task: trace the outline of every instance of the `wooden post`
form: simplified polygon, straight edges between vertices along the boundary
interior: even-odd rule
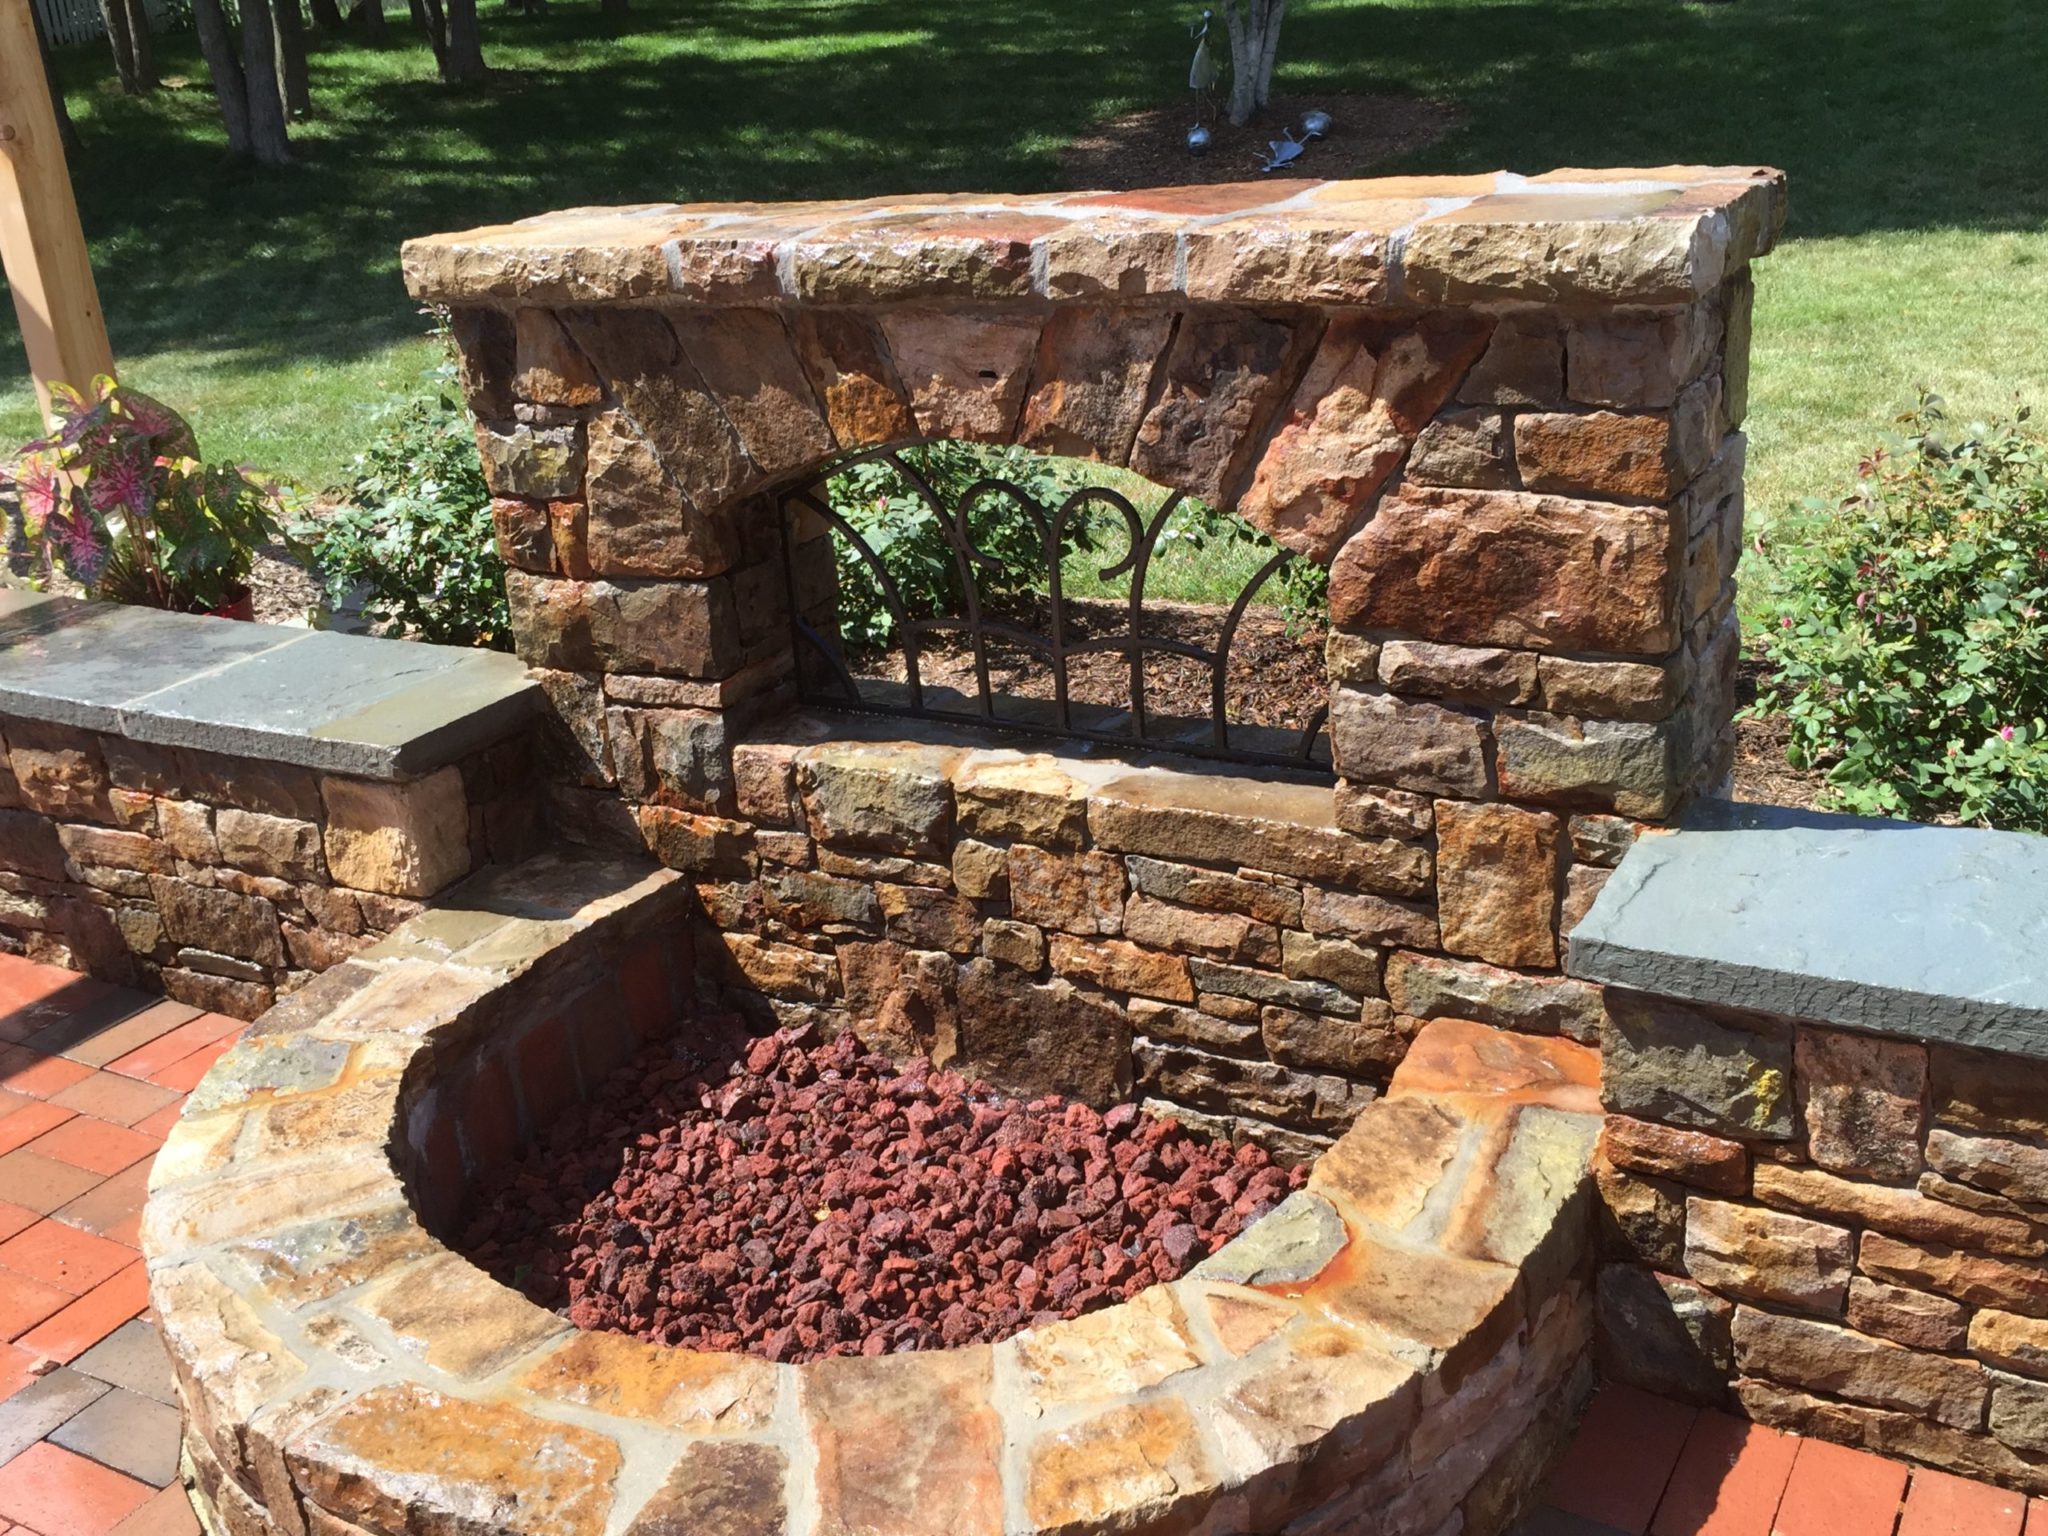
[[[13,296],[38,397],[47,417],[49,383],[58,380],[84,390],[96,375],[113,372],[113,360],[38,45],[29,0],[0,0],[0,257]]]

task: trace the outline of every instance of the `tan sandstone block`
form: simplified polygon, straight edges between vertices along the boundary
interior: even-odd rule
[[[324,840],[328,868],[339,885],[410,898],[431,896],[469,872],[468,809],[459,770],[451,766],[420,780],[398,785],[329,777],[320,782],[327,818]]]
[[[1504,966],[1554,967],[1557,963],[1558,882],[1562,829],[1558,817],[1505,805],[1440,801],[1436,807],[1439,918],[1446,950]]]
[[[1828,1323],[1777,1315],[1739,1306],[1732,1326],[1738,1364],[1743,1372],[1877,1406],[1917,1414],[1953,1428],[1976,1429],[1983,1423],[1990,1385],[1981,1365],[1926,1354]]]
[[[1973,1355],[1995,1366],[2037,1379],[2048,1379],[2048,1321],[1988,1308],[1977,1313],[1969,1325],[1968,1348]]]
[[[1977,1248],[2016,1257],[2038,1258],[2048,1254],[2048,1238],[2037,1225],[2011,1217],[1974,1212],[1928,1198],[1917,1191],[1851,1181],[1819,1170],[1759,1162],[1751,1178],[1756,1198],[1768,1205],[1797,1210],[1871,1228],[1888,1235],[1920,1242]]]
[[[1730,1202],[1691,1197],[1686,1204],[1685,1271],[1695,1281],[1729,1295],[1787,1306],[1805,1312],[1840,1318],[1845,1309],[1854,1241],[1847,1229]]]
[[[405,1270],[378,1288],[359,1305],[386,1325],[404,1346],[438,1369],[466,1379],[487,1376],[566,1330],[567,1322],[496,1281],[458,1255],[444,1254]]]
[[[990,1349],[978,1347],[920,1354],[820,1360],[802,1368],[799,1396],[816,1455],[817,1532],[824,1536],[999,1536],[1004,1528],[999,1479],[1004,1429],[989,1400],[992,1385]]]
[[[1078,849],[1086,843],[1088,788],[1060,769],[1051,757],[1039,755],[1026,759],[973,760],[958,778],[955,787],[960,830],[974,837],[1003,842],[1024,842],[1051,849]]]
[[[1749,1156],[1741,1143],[1698,1131],[1612,1114],[1606,1118],[1602,1144],[1607,1156],[1618,1166],[1639,1173],[1673,1179],[1695,1187],[1738,1196],[1748,1192]]]
[[[1909,1182],[1920,1173],[1923,1106],[1927,1084],[1927,1050],[1917,1043],[1801,1026],[1796,1034],[1795,1057],[1799,1101],[1805,1119],[1811,1159],[1825,1169],[1895,1182]]]
[[[1374,517],[1345,545],[1332,566],[1330,598],[1333,623],[1345,628],[1398,630],[1421,638],[1468,645],[1664,656],[1678,644],[1677,583],[1684,550],[1670,513],[1653,507],[1626,507],[1529,492],[1473,491],[1413,487],[1385,497]]]
[[[524,1536],[603,1536],[622,1459],[616,1443],[593,1430],[532,1416],[509,1406],[476,1402],[414,1384],[373,1386],[285,1447],[285,1461],[298,1488],[320,1507],[375,1529],[404,1530],[423,1536],[466,1536],[515,1522]]]
[[[1184,957],[1141,948],[1121,939],[1084,940],[1057,933],[1049,935],[1051,969],[1062,976],[1090,982],[1107,990],[1135,993],[1167,1001],[1192,1002],[1195,994]]]
[[[1125,1406],[1047,1434],[1028,1449],[1024,1506],[1033,1529],[1051,1536],[1087,1536],[1108,1528],[1106,1522],[1155,1529],[1196,1519],[1218,1492],[1221,1479],[1210,1465],[1188,1405],[1170,1397]]]
[[[1965,1351],[1970,1312],[1953,1300],[1912,1289],[1881,1283],[1858,1274],[1850,1283],[1847,1314],[1850,1326],[1863,1333],[1889,1340],[1912,1348],[1948,1354]]]
[[[878,320],[905,388],[920,432],[925,437],[1007,442],[1016,429],[1041,323],[1033,316],[992,314],[985,310],[887,310]]]
[[[1113,934],[1121,931],[1125,885],[1122,861],[1107,852],[1053,853],[1021,843],[1009,848],[1007,862],[1011,909],[1016,919],[1043,927],[1084,934]]]
[[[997,1348],[1015,1409],[1035,1419],[1060,1408],[1135,1396],[1203,1365],[1202,1358],[1175,1292],[1166,1287],[1153,1287],[1120,1306],[1026,1330]]]
[[[667,1348],[609,1332],[575,1332],[529,1368],[520,1379],[520,1388],[535,1395],[623,1418],[649,1420],[677,1430],[744,1433],[766,1427],[774,1413],[780,1373],[771,1362],[730,1354],[710,1354]]]

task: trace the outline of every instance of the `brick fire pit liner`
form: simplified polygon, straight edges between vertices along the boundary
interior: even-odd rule
[[[550,856],[484,875],[265,1015],[201,1084],[155,1165],[143,1234],[152,1294],[186,1407],[186,1473],[203,1520],[222,1536],[732,1536],[794,1532],[1007,1533],[1357,1531],[1410,1536],[1499,1532],[1538,1484],[1589,1381],[1589,1157],[1599,1126],[1596,1057],[1588,1048],[1444,1019],[1425,1027],[1391,1085],[1316,1164],[1308,1186],[1185,1278],[1103,1311],[975,1347],[784,1366],[576,1330],[452,1253],[433,1235],[453,1221],[471,1174],[502,1156],[655,1033],[689,1027],[695,892],[674,872]]]

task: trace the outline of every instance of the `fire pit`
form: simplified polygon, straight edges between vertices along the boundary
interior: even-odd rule
[[[452,1251],[525,1148],[605,1112],[612,1073],[648,1078],[646,1051],[708,1055],[721,1032],[693,1003],[694,889],[672,873],[550,857],[481,878],[276,1008],[208,1075],[156,1164],[144,1235],[155,1303],[187,1406],[187,1476],[214,1531],[342,1536],[671,1536],[683,1532],[1287,1532],[1494,1533],[1515,1516],[1588,1385],[1587,1158],[1599,1122],[1591,1051],[1443,1019],[1423,1029],[1391,1086],[1290,1193],[1295,1176],[1147,1125],[1130,1109],[1074,1114],[1084,1190],[1093,1151],[1152,1137],[1167,1185],[1210,1158],[1208,1237],[1279,1195],[1278,1204],[1171,1282],[1122,1275],[1112,1305],[1053,1322],[1008,1279],[1020,1316],[979,1320],[971,1342],[895,1352],[910,1339],[880,1330],[886,1352],[787,1363],[579,1328]],[[843,1048],[789,1037],[747,1047],[737,1084],[825,1068],[913,1105],[955,1085],[919,1067],[896,1079]],[[1041,1100],[1020,1127],[1065,1127],[1069,1109]],[[871,1209],[867,1231],[883,1254],[904,1245]],[[762,1168],[794,1198],[814,1198],[805,1178]]]

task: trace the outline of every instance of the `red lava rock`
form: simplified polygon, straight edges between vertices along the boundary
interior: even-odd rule
[[[612,1075],[589,1102],[569,1110],[511,1162],[481,1179],[461,1229],[463,1251],[494,1275],[583,1328],[625,1332],[651,1342],[789,1361],[995,1342],[1026,1327],[1092,1311],[1182,1274],[1303,1183],[1305,1170],[1280,1167],[1258,1146],[1213,1142],[1126,1103],[1103,1113],[1050,1096],[1020,1102],[952,1072],[863,1054],[851,1034],[823,1043],[805,1029],[748,1041],[738,1060],[709,1064],[677,1044],[658,1047]]]

